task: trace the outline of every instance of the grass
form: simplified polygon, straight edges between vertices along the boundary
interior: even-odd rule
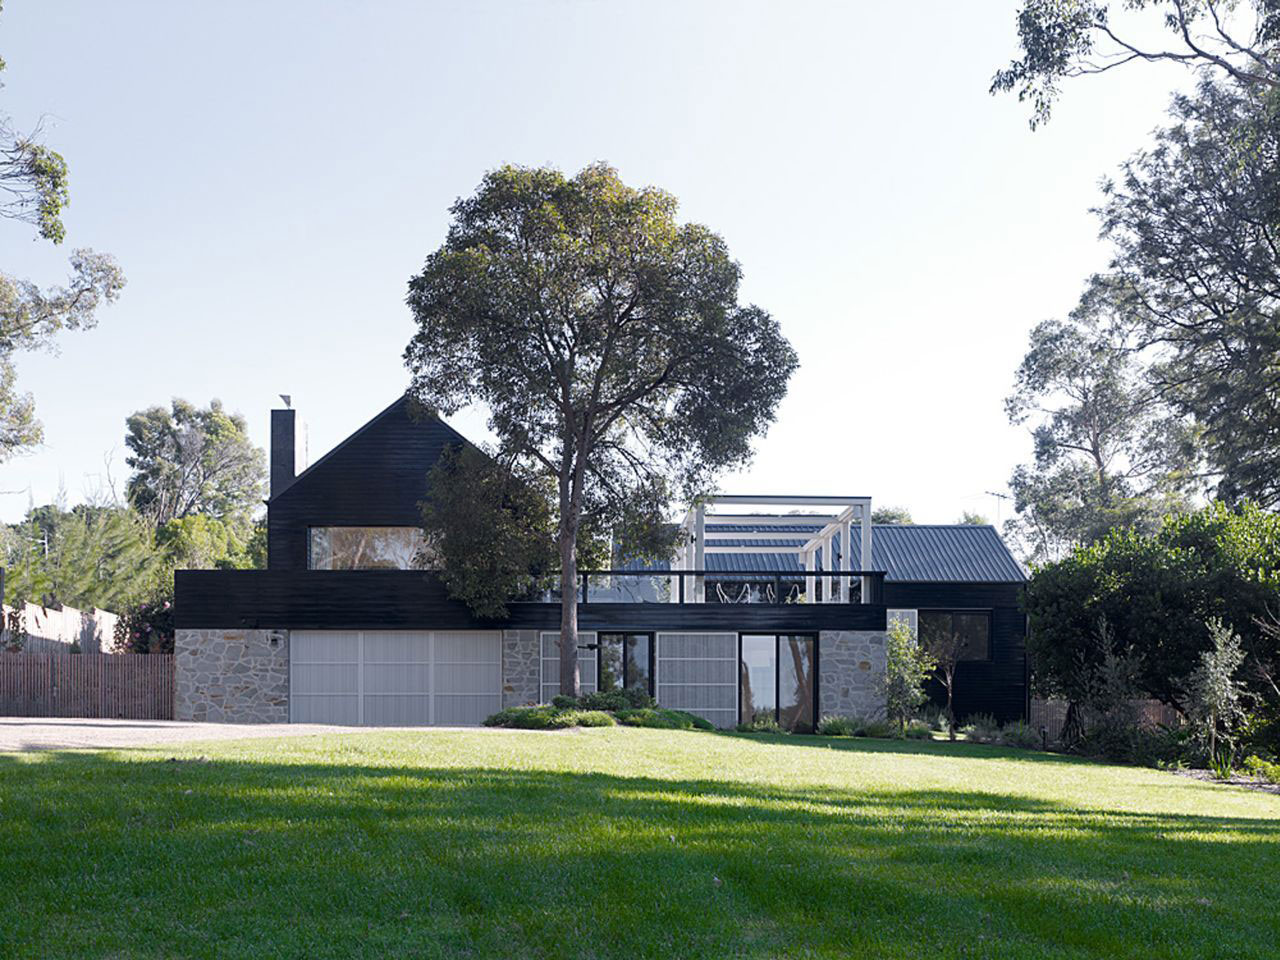
[[[9,904],[0,916],[0,957],[847,957],[1140,958],[1275,957],[1280,943],[1280,798],[1160,773],[972,744],[742,736],[615,727],[552,733],[502,730],[354,735],[213,744],[157,751],[0,755],[0,885]]]

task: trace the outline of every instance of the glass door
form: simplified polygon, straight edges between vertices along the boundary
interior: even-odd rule
[[[749,722],[760,717],[772,717],[785,729],[797,732],[812,732],[816,727],[817,677],[817,638],[801,635],[745,634],[741,637],[739,721]]]

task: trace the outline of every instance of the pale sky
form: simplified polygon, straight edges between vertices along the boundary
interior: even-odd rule
[[[1032,134],[1026,105],[986,94],[992,72],[1015,54],[1014,0],[917,0],[911,3],[708,2],[219,2],[8,0],[0,17],[0,54],[8,63],[0,105],[24,129],[46,115],[46,142],[69,160],[72,195],[65,245],[56,249],[23,225],[0,221],[0,270],[47,284],[63,280],[69,250],[82,245],[115,254],[130,284],[93,331],[63,335],[60,354],[19,356],[20,385],[34,393],[45,446],[0,466],[0,519],[11,521],[64,489],[71,503],[98,489],[108,473],[124,489],[124,420],[130,412],[180,396],[203,405],[214,397],[246,415],[254,441],[267,447],[269,410],[287,392],[307,427],[312,461],[385,406],[408,382],[400,355],[413,330],[404,297],[407,279],[443,240],[450,204],[501,163],[553,164],[568,172],[605,159],[632,185],[657,184],[681,199],[681,216],[719,231],[744,269],[743,298],[773,312],[802,363],[751,468],[723,479],[721,492],[870,495],[878,505],[907,505],[918,522],[952,522],[966,509],[997,517],[993,497],[1032,448],[1026,430],[1008,425],[1001,406],[1034,323],[1070,311],[1087,275],[1107,263],[1092,215],[1099,184],[1160,123],[1171,86],[1188,82],[1176,68],[1143,67],[1070,83],[1050,125]],[[450,420],[464,435],[484,440],[484,415],[477,410]]]

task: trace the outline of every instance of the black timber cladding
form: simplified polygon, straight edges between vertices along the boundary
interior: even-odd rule
[[[965,717],[975,713],[991,713],[1001,723],[1024,718],[1027,706],[1026,659],[1026,618],[1020,606],[1022,583],[911,583],[885,581],[884,598],[887,608],[991,611],[990,658],[985,661],[964,661],[957,666],[954,705],[958,716]],[[930,691],[935,703],[944,702],[940,689],[936,687]]]
[[[308,530],[310,526],[420,526],[420,504],[426,493],[427,475],[448,446],[468,442],[439,418],[418,409],[407,395],[398,399],[296,478],[281,492],[272,496],[268,504],[268,568],[272,570],[305,570],[307,566]]]
[[[475,630],[511,628],[559,629],[559,603],[509,603],[509,616],[501,620],[477,620],[462,602],[451,599],[437,577],[421,571],[185,570],[176,572],[175,625],[180,629],[254,628],[271,629],[416,629]],[[764,632],[808,632],[820,630],[884,630],[887,608],[878,604],[744,604],[588,603],[579,605],[579,624],[582,629],[655,630],[702,630]]]

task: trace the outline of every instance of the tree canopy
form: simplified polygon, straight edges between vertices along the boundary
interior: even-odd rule
[[[883,524],[914,524],[912,516],[908,508],[901,506],[896,506],[876,507],[872,509],[872,523]]]
[[[1048,119],[1064,78],[1101,73],[1135,62],[1166,62],[1213,71],[1245,86],[1268,90],[1280,89],[1280,0],[1037,0],[1025,0],[1017,15],[1020,55],[993,76],[991,93],[1016,91],[1019,100],[1031,102],[1033,128]]]
[[[265,453],[250,440],[243,415],[227,413],[216,398],[204,409],[183,400],[175,399],[168,410],[158,405],[133,414],[127,420],[126,446],[130,452],[125,461],[133,471],[127,483],[128,501],[162,528],[172,520],[198,514],[246,523],[259,506],[266,485]]]
[[[662,551],[672,539],[664,514],[674,500],[707,492],[717,473],[749,459],[752,439],[769,425],[797,362],[794,352],[767,311],[737,302],[741,272],[722,239],[705,226],[676,221],[676,198],[654,187],[630,188],[608,165],[596,164],[569,178],[556,169],[506,166],[486,175],[475,194],[454,203],[447,239],[409,283],[408,302],[419,328],[405,352],[416,396],[429,408],[448,414],[473,401],[485,405],[497,442],[493,461],[550,483],[562,593],[561,690],[578,693],[576,585],[579,533],[625,525],[632,535],[628,547]],[[445,543],[442,561],[447,568],[467,562]]]

